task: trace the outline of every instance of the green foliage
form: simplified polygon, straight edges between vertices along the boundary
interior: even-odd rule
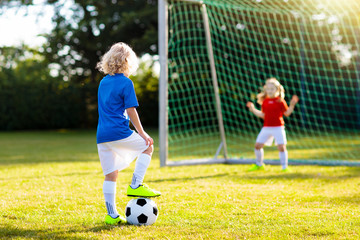
[[[113,43],[122,41],[132,46],[139,56],[145,53],[157,54],[157,0],[131,0],[119,1],[107,0],[103,1],[83,0],[74,0],[71,6],[63,1],[53,0],[47,0],[47,4],[54,6],[55,13],[53,18],[54,28],[51,33],[43,35],[47,38],[47,43],[35,53],[24,46],[18,48],[0,49],[5,56],[0,56],[1,61],[0,82],[1,99],[7,99],[0,113],[4,113],[9,116],[0,118],[2,125],[0,129],[26,129],[78,127],[95,127],[97,123],[97,87],[102,76],[95,68],[100,56],[104,54]],[[157,125],[157,79],[150,68],[145,70],[135,79],[140,106],[139,110],[144,125]],[[8,1],[0,1],[0,13],[10,7],[19,7],[33,5],[33,0],[24,0]],[[58,77],[54,77],[50,75],[49,63],[55,66]],[[36,113],[37,117],[31,116],[32,112]],[[50,103],[57,106],[62,105],[58,107],[50,106]]]
[[[153,69],[154,60],[142,61],[139,65],[139,68],[136,75],[129,77],[133,80],[135,89],[139,104],[138,110],[141,121],[144,125],[153,127],[158,126],[158,76],[156,76]]]
[[[11,84],[0,88],[0,100],[2,103],[0,109],[0,130],[35,129],[75,128],[86,126],[88,122],[86,118],[87,114],[83,96],[84,92],[82,88],[73,84],[69,85],[61,82],[21,82],[16,84]]]
[[[48,63],[42,54],[37,49],[33,49],[23,45],[19,47],[4,47],[0,48],[0,80],[1,80],[0,84],[3,85],[11,84],[15,82],[23,82],[46,81],[44,80],[52,81],[54,78],[49,73]]]
[[[65,82],[57,77],[50,75],[50,69],[46,60],[38,51],[23,46],[20,48],[13,48],[9,47],[0,49],[1,57],[5,60],[0,67],[0,106],[0,130],[33,129],[66,128],[83,127],[88,124],[86,104],[84,95],[89,87],[69,82]]]
[[[61,80],[62,76],[55,77],[50,74],[51,70],[47,61],[39,51],[23,46],[19,48],[9,47],[1,48],[0,53],[3,61],[0,65],[0,100],[2,104],[0,106],[0,130],[39,129],[76,128],[96,128],[98,116],[96,100],[98,84],[92,82],[85,84]],[[158,78],[154,74],[152,68],[154,63],[152,59],[140,63],[139,69],[137,75],[131,77],[134,82],[140,107],[138,108],[141,119],[144,126],[157,126],[158,112],[158,100],[157,96],[158,86]]]
[[[94,82],[99,81],[101,77],[95,67],[101,55],[105,53],[111,45],[117,42],[125,42],[131,46],[140,55],[146,53],[155,54],[157,41],[157,9],[155,0],[134,0],[114,1],[74,0],[74,5],[66,11],[63,11],[65,7],[63,1],[47,1],[55,7],[55,14],[53,18],[55,26],[51,33],[45,35],[48,41],[45,54],[50,61],[58,63],[64,73],[71,73],[72,81],[83,82]]]

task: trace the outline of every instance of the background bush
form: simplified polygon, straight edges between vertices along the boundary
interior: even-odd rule
[[[55,77],[50,74],[51,70],[45,58],[38,52],[24,46],[21,48],[4,48],[0,49],[0,54],[7,60],[0,67],[0,130],[54,129],[65,128],[96,128],[98,116],[97,109],[97,96],[98,82],[81,83],[73,81],[65,81],[60,77]],[[131,77],[134,83],[140,107],[138,109],[143,125],[148,126],[156,127],[158,123],[158,79],[153,72],[153,60],[141,63],[137,75]],[[25,55],[31,56],[24,58]]]

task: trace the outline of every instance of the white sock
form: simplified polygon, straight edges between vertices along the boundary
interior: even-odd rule
[[[116,182],[108,181],[104,181],[103,186],[103,190],[105,201],[106,206],[108,214],[112,217],[115,218],[119,215],[117,211],[115,202],[116,192]]]
[[[264,152],[262,147],[260,150],[256,149],[255,148],[256,161],[256,165],[261,166],[263,165],[264,156]]]
[[[282,152],[279,152],[279,156],[281,165],[282,165],[282,169],[286,169],[288,165],[288,152],[286,151]]]
[[[147,154],[141,153],[143,154],[140,154],[136,162],[135,169],[133,175],[132,182],[130,186],[134,189],[136,188],[143,183],[143,180],[147,169],[149,165],[151,160],[151,156]]]

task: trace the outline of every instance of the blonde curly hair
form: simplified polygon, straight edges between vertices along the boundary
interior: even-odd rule
[[[117,73],[127,73],[130,75],[135,72],[138,67],[137,57],[135,53],[131,48],[131,47],[126,44],[122,42],[120,42],[111,46],[110,50],[103,55],[100,59],[100,62],[98,62],[96,68],[101,72],[105,74],[115,75]]]
[[[273,84],[277,89],[276,94],[281,98],[279,99],[283,100],[285,96],[285,91],[283,87],[280,83],[276,78],[270,78],[266,80],[265,84],[262,89],[262,90],[257,96],[257,102],[261,105],[267,96],[265,89],[265,88],[267,85],[268,84]]]

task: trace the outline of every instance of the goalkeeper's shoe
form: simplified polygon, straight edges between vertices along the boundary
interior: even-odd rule
[[[287,168],[280,170],[283,172],[291,172],[291,170],[288,166]]]
[[[161,195],[161,193],[160,192],[153,189],[149,188],[147,184],[143,184],[138,187],[134,189],[130,186],[128,186],[127,192],[127,196],[132,197],[157,197]]]
[[[260,166],[256,165],[258,164],[254,164],[252,165],[251,166],[249,170],[248,169],[249,173],[251,171],[256,171],[265,170],[265,164],[263,164]]]
[[[125,224],[127,223],[126,218],[120,215],[118,217],[114,218],[109,215],[108,214],[105,218],[105,223],[110,225],[114,225]]]

